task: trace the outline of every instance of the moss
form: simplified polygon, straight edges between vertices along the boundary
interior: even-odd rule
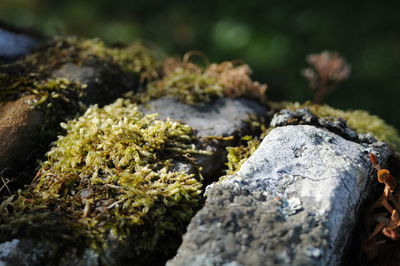
[[[113,104],[100,108],[96,106],[90,107],[82,117],[62,125],[67,131],[67,136],[60,136],[48,154],[32,185],[15,200],[9,200],[8,205],[12,206],[13,214],[0,213],[0,224],[5,224],[0,229],[0,236],[17,237],[36,237],[30,232],[15,230],[11,225],[18,221],[23,226],[30,228],[32,219],[39,224],[42,218],[51,224],[47,217],[32,215],[32,207],[46,210],[50,215],[61,213],[65,217],[67,225],[73,224],[78,228],[79,236],[70,237],[99,252],[106,261],[108,247],[116,241],[129,250],[124,256],[144,256],[148,252],[157,250],[160,241],[170,232],[183,232],[187,223],[199,206],[201,200],[202,186],[201,178],[197,175],[171,171],[175,159],[190,160],[191,154],[203,152],[195,149],[193,131],[190,127],[171,120],[162,121],[156,119],[156,115],[143,115],[135,105],[126,100],[119,99]],[[171,244],[166,250],[176,247],[179,239],[170,239]],[[60,228],[65,231],[62,235],[69,234],[67,228]],[[59,219],[55,219],[53,223],[58,223]]]
[[[181,61],[173,58],[168,58],[163,62],[162,73],[162,79],[149,83],[146,91],[141,94],[133,97],[140,102],[146,102],[151,99],[158,98],[164,96],[173,96],[182,102],[192,105],[207,102],[219,97],[234,97],[247,96],[259,99],[264,99],[267,86],[251,80],[250,77],[251,71],[248,65],[244,64],[236,66],[231,62],[214,63],[206,67],[202,67],[193,63],[189,62],[187,58]]]
[[[332,116],[336,117],[340,117],[346,120],[349,127],[350,127],[360,134],[366,133],[370,133],[374,135],[378,140],[386,142],[394,149],[398,151],[400,150],[400,137],[397,131],[394,127],[387,124],[382,119],[377,116],[369,114],[367,111],[361,110],[349,110],[345,111],[333,108],[327,105],[319,105],[308,102],[303,104],[295,103],[285,103],[280,107],[291,110],[295,110],[301,108],[307,108],[318,117],[323,118]]]
[[[249,117],[251,118],[247,121],[251,129],[250,131],[254,133],[253,135],[248,135],[241,138],[239,142],[236,146],[232,146],[226,147],[227,155],[227,162],[225,163],[227,167],[225,175],[219,178],[219,181],[222,181],[229,176],[235,174],[241,167],[245,162],[257,149],[265,137],[271,130],[271,128],[267,128],[265,119],[261,117]]]
[[[84,40],[74,39],[70,40],[71,43],[76,45],[82,52],[79,53],[81,57],[80,60],[84,61],[93,56],[95,56],[102,60],[110,61],[122,67],[122,69],[128,72],[141,75],[141,79],[152,78],[157,75],[155,69],[156,61],[153,53],[139,42],[134,43],[130,45],[122,47],[107,47],[104,42],[98,39],[88,39]]]
[[[108,47],[101,41],[97,39],[81,39],[73,37],[67,38],[56,38],[48,42],[33,53],[13,63],[0,65],[0,102],[11,101],[26,95],[33,95],[37,97],[31,102],[33,108],[40,108],[45,114],[46,121],[43,126],[41,137],[45,144],[47,139],[52,139],[58,131],[58,122],[75,117],[85,109],[81,102],[86,97],[87,85],[71,81],[65,78],[55,78],[53,73],[65,64],[94,67],[97,71],[101,70],[102,84],[98,84],[102,90],[100,94],[105,94],[106,99],[113,98],[119,88],[131,86],[130,76],[143,80],[155,76],[155,60],[151,51],[138,42],[125,47]],[[110,84],[116,87],[109,89]]]
[[[84,86],[84,84],[75,84],[68,81],[58,85],[52,77],[52,73],[64,64],[69,63],[80,65],[102,65],[105,67],[114,65],[122,68],[122,70],[133,74],[140,75],[142,79],[154,75],[155,58],[149,50],[139,43],[134,43],[126,47],[120,48],[107,47],[103,42],[97,39],[80,39],[73,37],[68,38],[56,38],[40,48],[36,52],[32,53],[12,64],[5,64],[0,67],[0,102],[19,98],[22,95],[38,95],[38,103],[44,103],[43,97],[47,98],[47,95],[54,92],[67,98],[66,92],[75,90],[80,85]],[[80,91],[79,97],[82,97],[84,91]]]
[[[242,145],[241,145],[233,147],[227,147],[226,149],[228,153],[227,158],[228,160],[226,164],[228,168],[226,172],[226,175],[232,175],[236,173],[247,159],[253,154],[258,147],[262,141],[258,138],[254,138],[250,136],[246,136],[242,138],[243,141],[247,141]]]

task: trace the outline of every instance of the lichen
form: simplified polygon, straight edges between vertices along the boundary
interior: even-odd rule
[[[144,256],[149,252],[159,248],[159,242],[169,232],[182,234],[187,223],[199,206],[202,198],[202,178],[198,175],[171,171],[175,159],[192,161],[191,154],[202,153],[194,146],[195,137],[193,131],[189,126],[170,120],[157,120],[155,114],[147,115],[142,114],[135,105],[126,100],[119,99],[114,103],[103,108],[92,106],[79,118],[61,125],[68,133],[58,138],[53,147],[47,154],[47,159],[42,165],[32,185],[15,199],[10,200],[1,207],[0,216],[0,239],[5,240],[13,238],[35,237],[43,230],[42,223],[56,223],[46,225],[50,230],[63,231],[71,239],[79,239],[82,246],[95,250],[105,259],[107,255],[107,247],[116,242],[120,242],[123,250],[131,249],[125,256]],[[172,238],[166,250],[174,248],[180,240]],[[65,226],[78,228],[72,236]],[[6,214],[7,207],[12,206],[12,213]],[[37,227],[31,225],[32,220],[41,230],[31,230]],[[45,233],[39,239],[45,238],[52,237]],[[58,219],[60,215],[65,217],[65,221]],[[36,208],[42,211],[32,213]]]
[[[182,102],[192,105],[207,102],[219,97],[230,97],[234,98],[242,96],[246,96],[256,98],[260,101],[264,99],[267,86],[251,80],[250,76],[251,70],[247,64],[235,65],[231,62],[213,63],[206,67],[202,67],[188,61],[186,56],[183,61],[172,58],[168,58],[164,61],[161,73],[162,78],[156,81],[149,83],[146,91],[133,98],[141,102],[146,102],[151,99],[169,95],[175,97]]]
[[[280,108],[284,109],[295,110],[302,108],[307,108],[319,118],[336,117],[344,118],[347,122],[348,126],[354,130],[359,134],[372,133],[378,140],[386,142],[394,149],[400,151],[400,137],[397,131],[394,127],[387,124],[382,119],[377,116],[369,114],[367,111],[361,110],[349,110],[345,111],[331,107],[327,105],[318,105],[307,102],[303,104],[295,103],[283,103]]]

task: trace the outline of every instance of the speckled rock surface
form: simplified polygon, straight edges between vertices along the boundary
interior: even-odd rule
[[[206,204],[192,220],[176,257],[166,265],[337,265],[339,261],[357,216],[360,204],[366,196],[371,180],[370,176],[372,169],[368,157],[369,151],[378,154],[380,159],[386,159],[390,153],[388,146],[379,142],[371,145],[358,143],[347,140],[325,129],[307,125],[279,127],[270,132],[263,141],[258,149],[245,163],[237,173],[221,182],[213,184],[208,188]]]
[[[193,106],[182,103],[171,97],[164,97],[159,99],[153,100],[147,103],[141,108],[144,113],[158,113],[160,119],[170,118],[177,120],[189,125],[195,130],[200,138],[199,146],[203,149],[213,152],[213,156],[197,155],[197,164],[203,167],[202,173],[204,177],[211,177],[222,168],[225,162],[226,154],[225,147],[232,145],[241,137],[251,133],[250,123],[251,119],[265,117],[267,114],[267,109],[263,106],[252,100],[246,99],[238,99],[222,98],[206,104],[198,106]],[[177,168],[186,171],[190,171],[190,165],[183,162],[179,162]],[[210,137],[228,137],[233,136],[233,140],[221,140],[209,138]]]

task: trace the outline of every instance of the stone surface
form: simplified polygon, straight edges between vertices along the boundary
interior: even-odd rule
[[[216,136],[236,136],[241,135],[248,130],[248,122],[251,116],[258,116],[265,115],[266,111],[265,107],[252,100],[243,98],[239,99],[222,98],[218,99],[213,102],[197,106],[193,106],[182,103],[171,97],[164,97],[148,102],[142,110],[146,113],[158,113],[160,118],[164,119],[169,117],[187,124],[197,131],[197,135],[201,137]]]
[[[243,136],[251,133],[250,123],[251,119],[263,117],[267,116],[267,109],[255,101],[247,99],[236,99],[224,98],[218,99],[213,102],[198,106],[193,106],[182,103],[171,97],[165,97],[148,102],[142,106],[141,110],[146,113],[158,113],[161,119],[171,118],[189,125],[195,130],[200,139],[198,146],[206,150],[213,152],[213,156],[201,155],[197,155],[197,162],[199,166],[203,167],[202,173],[204,177],[211,177],[221,170],[224,166],[226,155],[225,147],[233,145]],[[190,173],[191,165],[184,162],[178,162],[175,170],[182,170]],[[230,137],[234,138],[230,140],[213,139],[212,137]]]
[[[116,66],[114,68],[102,65],[79,65],[68,63],[63,65],[58,69],[53,72],[53,77],[58,78],[65,78],[72,82],[86,85],[84,95],[82,101],[88,104],[94,104],[105,105],[122,96],[122,94],[135,88],[137,81],[131,73],[126,73]]]
[[[30,153],[35,149],[42,125],[44,121],[44,113],[38,109],[34,109],[26,102],[33,100],[35,96],[25,96],[17,100],[0,104],[0,167],[0,174],[8,168],[14,168],[24,166]],[[0,184],[1,187],[4,184]]]
[[[367,155],[372,151],[379,156],[380,160],[386,159],[390,153],[388,146],[380,142],[371,145],[361,144],[347,140],[325,129],[307,125],[281,126],[273,130],[265,138],[254,154],[246,161],[237,174],[210,186],[207,191],[208,196],[205,205],[192,220],[176,257],[166,265],[336,265],[340,262],[341,256],[357,216],[361,202],[366,196],[372,180],[372,167]]]
[[[26,34],[16,32],[2,27],[0,22],[0,58],[9,59],[14,58],[25,55],[30,52],[39,45],[39,41],[35,38]]]
[[[312,113],[308,108],[304,108],[293,111],[287,110],[285,109],[275,114],[270,124],[271,127],[277,127],[289,125],[312,125],[318,127],[324,128],[330,131],[339,135],[348,140],[352,140],[352,141],[369,143],[370,144],[376,142],[372,135],[364,134],[359,135],[352,129],[347,126],[346,120],[336,117],[323,118],[319,118]]]

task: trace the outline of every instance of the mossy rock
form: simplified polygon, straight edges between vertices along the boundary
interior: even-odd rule
[[[15,198],[2,204],[0,234],[2,242],[14,239],[31,239],[37,237],[42,242],[51,242],[58,247],[71,252],[75,249],[73,245],[67,248],[69,242],[61,242],[41,231],[50,230],[59,237],[66,235],[72,242],[81,243],[81,250],[90,249],[99,254],[100,262],[107,264],[116,264],[133,257],[137,263],[148,261],[150,252],[162,251],[165,256],[176,248],[187,223],[200,205],[202,198],[202,180],[199,175],[171,171],[174,159],[189,160],[192,154],[202,153],[193,145],[194,137],[191,127],[171,120],[162,121],[156,119],[156,115],[143,115],[134,104],[119,99],[113,104],[100,108],[93,106],[80,118],[62,125],[67,131],[67,135],[58,139],[51,150],[37,175],[33,185]],[[76,230],[72,236],[69,229],[72,225]],[[49,258],[44,264],[58,259]],[[29,224],[34,220],[38,228]],[[63,217],[62,221],[53,217]],[[33,212],[31,208],[41,210]]]
[[[120,47],[107,46],[99,40],[72,38],[55,38],[43,44],[33,52],[16,61],[0,64],[0,138],[4,140],[7,147],[0,152],[0,173],[7,168],[6,175],[20,176],[22,171],[27,170],[27,176],[36,166],[34,161],[44,153],[43,147],[47,147],[61,130],[59,123],[75,117],[85,111],[85,104],[97,103],[101,105],[111,102],[127,91],[133,91],[139,88],[140,82],[153,74],[155,62],[152,52],[139,43],[134,43],[128,46]],[[17,182],[30,181],[29,177],[18,178]],[[18,115],[16,119],[10,119],[8,114]],[[36,118],[41,116],[40,123]],[[43,152],[34,152],[39,149]]]
[[[347,111],[334,108],[328,105],[318,105],[307,102],[303,104],[295,103],[283,103],[280,108],[284,109],[295,110],[303,108],[307,108],[315,115],[320,118],[337,117],[342,118],[346,120],[349,127],[356,131],[359,134],[365,134],[370,133],[379,140],[388,143],[395,151],[400,151],[400,137],[397,131],[393,126],[389,125],[382,119],[377,116],[369,114],[366,110],[347,110]]]
[[[222,149],[221,143],[239,138],[256,122],[246,115],[247,121],[235,121],[241,125],[226,136],[201,136],[202,140],[190,126],[167,118],[159,121],[156,114],[143,114],[132,101],[120,99],[110,105],[89,107],[83,116],[61,124],[66,133],[55,142],[31,185],[3,201],[0,207],[0,242],[17,240],[23,243],[37,242],[46,251],[30,256],[38,259],[38,264],[85,264],[89,253],[99,264],[118,265],[133,262],[139,265],[156,263],[163,260],[175,252],[188,222],[202,204],[204,184],[201,168],[206,163],[200,159],[211,155],[214,150],[203,150],[210,142]],[[56,40],[34,53],[13,64],[0,67],[1,76],[0,81],[5,89],[0,92],[0,101],[7,102],[28,95],[34,97],[31,103],[33,107],[46,113],[46,126],[60,121],[60,112],[80,113],[72,108],[80,108],[80,101],[84,99],[90,85],[84,82],[86,77],[99,72],[93,70],[98,66],[105,66],[105,72],[116,70],[129,74],[144,79],[155,76],[154,60],[141,48],[137,51],[137,46],[105,48],[104,44],[96,40],[83,40],[69,38]],[[235,66],[228,62],[202,68],[186,63],[178,63],[160,72],[160,79],[149,83],[139,96],[133,98],[138,103],[149,104],[148,100],[167,95],[175,96],[182,102],[197,107],[222,97],[263,96],[266,86],[252,81],[249,77],[250,70],[247,65]],[[189,171],[179,169],[181,162],[191,166]],[[241,102],[246,105],[244,100],[220,99],[221,102]],[[17,77],[12,75],[22,70],[26,66],[30,66]],[[225,156],[221,154],[220,162],[224,162]],[[259,110],[264,114],[265,108],[261,106]],[[51,60],[57,57],[61,61]],[[35,226],[29,225],[33,221]]]

